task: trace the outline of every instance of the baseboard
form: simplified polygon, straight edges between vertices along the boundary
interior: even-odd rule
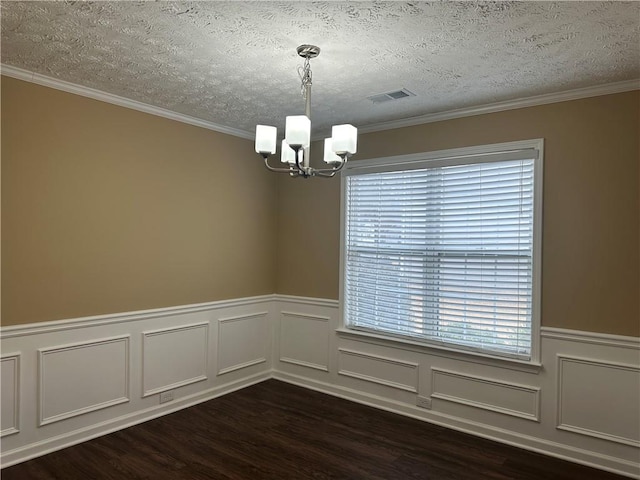
[[[178,399],[168,404],[162,404],[80,429],[38,442],[32,443],[16,449],[2,452],[2,468],[4,468],[78,444],[175,412],[216,398],[269,379],[273,376],[267,371],[236,381],[225,384]]]
[[[636,464],[612,457],[551,442],[436,412],[426,412],[421,408],[363,392],[279,371],[271,371],[258,374],[234,382],[230,382],[177,400],[169,404],[159,405],[64,434],[9,451],[2,452],[2,468],[8,467],[142,423],[213,399],[273,378],[274,379],[379,409],[494,441],[632,478],[640,478],[631,471],[637,468]]]
[[[640,475],[633,472],[638,469],[638,465],[631,462],[585,450],[560,444],[475,422],[424,409],[378,396],[280,371],[274,371],[272,377],[278,380],[393,413],[398,414],[494,441],[579,464],[613,473],[631,478],[639,479]]]

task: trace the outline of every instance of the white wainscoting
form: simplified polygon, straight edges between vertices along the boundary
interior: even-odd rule
[[[558,355],[558,387],[557,428],[564,430],[633,446],[640,448],[640,366],[629,365]],[[594,384],[592,378],[597,378],[598,382]]]
[[[207,379],[207,371],[209,323],[200,323],[194,325],[190,325],[146,332],[143,332],[143,359],[142,363],[143,375],[143,397],[169,390]]]
[[[59,421],[129,401],[129,336],[117,337],[49,348],[43,348],[38,350],[39,366],[38,372],[39,384],[39,426]]]
[[[193,405],[267,379],[271,377],[271,327],[274,299],[272,295],[210,303],[17,326],[3,327],[0,331],[3,352],[16,352],[2,356],[2,431],[1,466],[5,467]],[[160,404],[160,392],[172,390],[174,400]],[[235,372],[221,377],[216,374],[226,370]]]
[[[1,365],[0,375],[1,385],[0,397],[1,405],[0,436],[5,437],[3,436],[19,433],[20,382],[20,353],[2,355],[0,363]]]
[[[337,301],[280,296],[277,304],[286,321],[280,321],[280,351],[276,351],[275,378],[376,407],[498,441],[635,478],[640,478],[638,439],[640,428],[638,414],[640,339],[549,328],[543,328],[541,342],[542,366],[481,358],[443,350],[383,341],[378,338],[345,334],[339,323]],[[324,372],[299,368],[286,360],[290,355],[291,343],[303,338],[301,345],[315,352],[330,351],[328,365],[337,367]],[[304,319],[305,314],[328,319],[329,336],[320,335],[316,323]],[[431,409],[417,407],[418,396],[431,398]],[[293,310],[297,311],[295,317],[286,313]]]
[[[338,301],[274,295],[261,297],[4,328],[0,329],[3,352],[15,352],[2,356],[2,467],[7,466],[217,397],[272,377],[361,403],[516,446],[640,479],[640,428],[637,409],[640,386],[640,339],[549,328],[541,329],[541,366],[518,364],[339,333]],[[159,404],[159,391],[172,389],[175,401]],[[431,399],[431,409],[417,407],[418,396]],[[85,392],[84,381],[97,391]],[[174,359],[179,362],[165,370]]]
[[[468,375],[440,369],[432,368],[431,373],[432,382],[431,391],[431,397],[517,417],[535,421],[539,421],[540,402],[540,388],[505,382],[472,375]]]
[[[249,315],[242,315],[219,319],[218,351],[218,376],[260,364],[266,364],[270,345],[270,329],[268,312],[261,312]]]
[[[409,392],[418,393],[418,363],[404,361],[383,356],[355,351],[343,348],[338,348],[338,374],[349,377],[374,383]]]
[[[324,316],[312,315],[286,311],[281,311],[280,316],[280,323],[279,334],[280,344],[279,361],[327,372],[329,371],[329,359],[330,317]]]

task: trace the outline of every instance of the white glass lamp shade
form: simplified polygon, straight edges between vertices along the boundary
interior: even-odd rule
[[[262,125],[256,125],[255,149],[256,153],[265,155],[266,154],[270,155],[275,153],[276,151],[277,127]]]
[[[334,163],[341,163],[342,159],[338,155],[333,152],[332,145],[332,138],[325,138],[324,143],[324,162],[329,164]]]
[[[355,154],[357,150],[357,128],[349,124],[343,124],[343,125],[332,126],[332,151],[339,155],[350,154]]]
[[[282,140],[281,147],[281,162],[283,163],[296,164],[296,154],[294,150],[287,144],[285,140]]]
[[[310,142],[311,123],[308,117],[304,115],[298,116],[287,116],[285,126],[285,139],[288,145],[294,149],[305,148],[309,146]]]

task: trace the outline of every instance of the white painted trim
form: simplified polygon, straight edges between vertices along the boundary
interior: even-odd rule
[[[269,312],[265,311],[260,312],[253,312],[249,314],[227,317],[218,319],[218,332],[217,339],[218,343],[217,347],[218,357],[218,366],[220,362],[220,343],[222,340],[220,333],[220,325],[227,323],[231,323],[246,320],[262,318],[268,320]],[[268,362],[266,357],[259,357],[247,361],[224,368],[218,368],[217,376],[219,376],[255,365]]]
[[[38,426],[42,426],[94,411],[99,410],[130,401],[130,334],[91,341],[38,349]],[[125,343],[125,363],[124,396],[118,398],[49,417],[45,417],[44,406],[45,408],[44,387],[44,361],[46,356],[55,353],[72,350],[113,343],[123,342]]]
[[[340,325],[339,332],[363,335],[363,331],[349,328],[344,320],[345,284],[345,250],[347,179],[348,175],[363,175],[368,173],[394,171],[412,168],[431,168],[439,166],[460,165],[482,161],[495,161],[493,159],[534,158],[533,224],[532,279],[531,299],[532,303],[531,328],[531,345],[530,358],[505,355],[477,348],[467,348],[447,342],[437,342],[432,339],[416,339],[390,335],[386,335],[382,332],[365,332],[379,339],[414,345],[423,345],[428,348],[460,352],[466,352],[475,357],[486,357],[516,364],[538,367],[540,363],[540,352],[542,255],[544,138],[524,140],[472,146],[369,159],[347,164],[344,168],[341,181],[340,240]]]
[[[255,365],[262,363],[266,363],[267,359],[263,357],[252,360],[231,366],[223,369],[219,369],[217,373],[218,376],[242,369]]]
[[[545,338],[576,342],[588,344],[592,344],[631,349],[640,350],[640,337],[625,336],[565,329],[552,327],[542,327],[541,332],[541,336]]]
[[[209,382],[226,381],[222,386],[207,389],[211,384],[201,384],[197,392],[185,397],[178,398],[172,402],[147,408],[150,404],[149,400],[138,404],[131,403],[131,408],[123,406],[115,408],[98,415],[102,418],[113,416],[127,409],[127,413],[116,418],[109,418],[103,422],[97,424],[89,425],[92,415],[87,416],[88,420],[77,430],[64,432],[66,422],[60,422],[52,428],[59,432],[63,431],[61,435],[39,441],[33,436],[33,432],[36,427],[36,422],[31,427],[23,424],[20,434],[6,439],[7,445],[17,445],[16,440],[20,440],[21,436],[25,434],[25,442],[34,441],[34,443],[24,444],[11,450],[3,449],[2,454],[2,468],[75,444],[169,413],[229,392],[270,378],[274,378],[317,390],[385,410],[419,419],[501,442],[601,469],[640,479],[638,464],[624,459],[629,457],[618,458],[608,455],[623,448],[628,449],[632,447],[611,443],[609,439],[588,439],[589,435],[585,436],[558,432],[552,437],[546,435],[554,430],[556,404],[554,400],[546,396],[547,394],[554,396],[557,379],[555,365],[546,365],[547,371],[543,379],[533,376],[521,381],[525,383],[532,382],[541,382],[547,401],[543,404],[542,417],[544,421],[545,432],[540,433],[544,437],[524,435],[519,428],[511,426],[526,423],[516,419],[502,418],[507,426],[503,428],[479,422],[491,422],[489,415],[483,415],[481,411],[474,415],[475,420],[438,412],[436,408],[431,411],[416,407],[412,402],[393,400],[401,393],[388,390],[388,398],[384,389],[371,384],[371,391],[386,396],[378,396],[359,390],[339,385],[336,379],[338,374],[329,376],[325,375],[327,381],[319,381],[313,380],[312,371],[297,370],[296,375],[277,370],[270,373],[269,369],[269,362],[261,368],[263,371],[254,375],[245,374],[243,379],[235,381],[238,377],[216,378],[210,378]],[[141,312],[132,312],[128,314],[109,315],[56,322],[47,322],[45,330],[40,330],[41,324],[32,324],[33,329],[28,325],[9,327],[9,332],[21,331],[25,334],[24,344],[35,353],[37,346],[47,346],[53,343],[60,343],[55,340],[52,341],[43,334],[43,338],[29,338],[28,335],[61,331],[69,331],[62,336],[67,339],[72,338],[76,340],[92,335],[90,331],[84,330],[85,327],[101,326],[110,323],[115,323],[167,316],[173,314],[165,312],[192,313],[187,306]],[[316,316],[323,315],[330,319],[330,325],[335,319],[335,314],[333,309],[340,308],[335,300],[312,299],[307,303],[303,297],[292,297],[284,296],[288,300],[283,300],[281,304],[273,304],[268,302],[278,300],[280,295],[266,296],[197,305],[199,312],[228,306],[265,305],[259,309],[268,310],[268,318],[275,332],[280,308],[287,308],[305,311],[307,310]],[[611,358],[617,362],[620,358],[627,358],[634,352],[615,350],[617,346],[636,349],[640,340],[635,337],[626,337],[543,327],[541,336],[551,338],[543,343],[545,350],[549,346],[561,352],[567,351],[571,352],[575,349],[584,350],[585,346],[577,343],[573,347],[569,342],[579,342],[611,345]],[[526,372],[532,374],[537,374],[541,368],[528,366],[521,368],[517,365],[505,367],[504,362],[496,362],[491,359],[484,359],[475,355],[459,355],[449,352],[440,352],[434,349],[415,348],[407,346],[402,350],[417,351],[423,354],[453,359],[469,363],[469,373],[462,363],[460,367],[450,367],[456,370],[463,371],[471,375],[482,372],[482,368],[476,368],[473,364],[481,364],[499,368]],[[3,344],[9,351],[21,351],[25,356],[22,366],[22,375],[32,375],[26,369],[32,369],[35,377],[35,372],[37,365],[37,359],[24,351],[19,340],[13,339]],[[485,376],[499,378],[504,381],[519,380],[517,375],[512,372],[502,372],[495,370],[491,373],[485,368]],[[139,351],[132,347],[132,351],[134,363],[131,370],[135,387],[140,372],[138,363],[139,359]],[[26,402],[31,401],[22,397],[23,407],[20,412],[24,415],[27,411],[37,411],[37,391],[30,395],[33,400],[33,406]],[[401,349],[399,345],[358,337],[357,341]],[[337,345],[335,341],[331,344],[331,358],[335,359],[340,340]],[[558,443],[560,438],[573,438],[571,445]],[[357,385],[357,382],[343,378],[343,385]],[[132,324],[130,332],[141,333],[138,326]],[[80,330],[76,333],[69,332],[74,327],[68,327],[75,323]],[[71,421],[70,425],[77,425],[81,423],[79,417]],[[214,315],[204,315],[211,322],[216,322]],[[344,341],[343,345],[353,348],[354,344]],[[351,335],[344,335],[348,340],[356,340]],[[264,339],[265,345],[272,341],[270,337]],[[131,409],[139,408],[137,404],[144,409],[131,412]],[[422,368],[431,366],[420,361]],[[400,398],[410,398],[404,392]],[[528,427],[538,427],[526,421]],[[235,317],[230,317],[222,320],[232,321]],[[302,306],[298,307],[290,307],[289,303]],[[152,322],[145,327],[154,328]],[[632,355],[630,360],[625,361],[635,363]],[[194,392],[194,388],[189,388],[188,392]],[[552,438],[557,442],[551,441],[544,438]],[[538,430],[524,430],[530,433]],[[31,357],[34,361],[25,362]],[[149,316],[144,314],[149,312],[153,314]],[[11,334],[9,338],[19,336]],[[231,310],[230,314],[239,313]],[[275,357],[268,357],[268,362]],[[119,329],[127,327],[122,324]],[[96,319],[96,323],[92,323],[92,319]],[[254,373],[250,369],[246,373]],[[227,386],[235,386],[226,390]],[[446,364],[440,365],[449,368]],[[241,312],[247,312],[244,308]],[[418,381],[422,380],[419,376]],[[212,341],[213,337],[208,340]]]
[[[359,127],[359,133],[369,133],[419,125],[461,118],[543,105],[626,92],[640,89],[640,80],[636,79],[570,90],[554,93],[533,96],[512,100],[505,101],[429,114],[385,122],[381,122]]]
[[[244,315],[240,315],[231,317],[228,317],[217,319],[220,324],[246,320],[254,318],[262,317],[266,317],[269,313],[265,311],[266,312],[257,312]]]
[[[491,155],[495,155],[508,152],[527,151],[523,153],[539,152],[535,158],[540,159],[543,152],[544,141],[543,137],[534,139],[478,145],[430,151],[408,154],[369,158],[346,164],[342,171],[349,172],[354,171],[364,173],[371,171],[386,171],[385,167],[392,167],[398,165],[410,167],[415,164],[427,163],[431,166],[447,166],[452,163],[461,164],[466,162],[456,162],[455,159],[464,158],[472,160],[479,159],[484,162],[486,158],[478,158],[486,156],[488,162],[492,159]]]
[[[541,364],[520,363],[502,359],[488,358],[465,352],[453,352],[381,339],[367,333],[350,331],[343,328],[337,328],[338,345],[333,346],[333,358],[339,345],[357,349],[355,342],[414,352],[421,354],[468,363],[468,369],[461,363],[458,368],[448,367],[448,363],[434,366],[456,370],[472,376],[483,373],[487,379],[492,377],[508,384],[529,385],[539,390],[536,400],[537,415],[540,426],[535,425],[529,417],[520,419],[516,416],[505,416],[499,424],[492,421],[490,415],[469,411],[470,417],[443,413],[444,402],[430,410],[417,407],[411,402],[397,400],[393,393],[385,394],[381,388],[363,389],[354,381],[330,379],[319,379],[301,370],[294,373],[275,368],[274,378],[317,390],[378,408],[413,417],[482,437],[633,478],[640,479],[640,465],[627,455],[615,455],[616,448],[633,448],[598,439],[558,432],[554,435],[548,432],[555,430],[557,378],[555,365],[550,364],[543,368]],[[638,342],[637,338],[542,327],[540,331],[540,345],[548,354],[548,349],[570,352],[584,347],[580,342],[610,345],[614,361],[622,354],[631,353],[616,349],[616,345],[635,349]],[[329,310],[336,307],[340,311],[340,305],[326,308],[326,312],[309,305],[308,311],[333,317]],[[491,372],[481,365],[503,370]],[[523,372],[529,375],[514,375],[514,372]],[[339,341],[341,337],[350,343]],[[338,326],[342,319],[338,315]],[[528,427],[517,427],[529,423]],[[420,360],[421,368],[426,365]],[[592,442],[604,442],[599,445]]]
[[[151,330],[147,331],[143,331],[142,334],[145,337],[151,337],[170,333],[175,332],[182,330],[187,330],[191,329],[204,327],[208,328],[210,322],[199,322],[197,323],[189,324],[172,327]]]
[[[403,384],[386,380],[380,378],[340,369],[337,373],[340,375],[357,379],[401,390],[418,394],[417,387],[413,387]]]
[[[640,479],[639,475],[630,472],[638,472],[638,464],[618,458],[542,439],[493,426],[456,417],[430,410],[426,410],[412,405],[341,386],[335,385],[288,373],[275,371],[271,377],[275,379],[386,411],[423,421],[479,437],[572,462],[632,478]]]
[[[323,307],[338,308],[339,300],[329,299],[317,298],[297,296],[290,295],[274,294],[274,300],[283,302],[288,303],[310,305]]]
[[[283,340],[282,337],[284,330],[282,327],[282,317],[292,317],[306,319],[313,321],[318,321],[326,324],[329,329],[330,318],[325,316],[315,315],[290,311],[281,310],[280,313],[279,325],[280,335],[280,349],[282,349]],[[322,371],[328,372],[329,368],[328,364],[324,365],[305,361],[292,358],[280,355],[279,357],[279,361]],[[330,343],[328,340],[327,345],[327,359],[330,359]],[[332,333],[328,329],[327,336],[328,336]],[[312,303],[317,306],[319,303]]]
[[[562,430],[584,435],[635,447],[640,449],[640,441],[589,429],[564,423],[562,418],[563,410],[562,402],[563,368],[563,363],[567,361],[618,369],[640,372],[640,366],[611,362],[607,362],[585,358],[566,355],[557,355],[557,392],[556,399],[557,403],[556,410],[557,414],[556,429]]]
[[[165,334],[175,333],[175,332],[200,328],[204,327],[205,331],[204,340],[205,344],[204,349],[204,360],[203,371],[206,372],[208,368],[209,334],[209,322],[203,322],[199,323],[148,331],[142,332],[142,386],[142,398],[191,384],[209,379],[206,374],[200,375],[171,384],[148,390],[145,387],[144,382],[146,377],[144,373],[146,365],[144,352],[147,338]]]
[[[40,74],[8,65],[1,64],[1,74],[10,77],[66,92],[153,115],[211,130],[230,135],[247,139],[254,139],[254,133],[243,130],[221,125],[205,120],[176,112],[113,94]]]
[[[340,361],[340,354],[348,355],[387,363],[413,369],[416,373],[416,385],[402,384],[381,378],[350,371],[338,367],[338,374],[344,376],[350,377],[406,391],[418,394],[418,374],[419,364],[414,362],[409,362],[382,356],[365,353],[343,348],[338,348],[338,361]]]
[[[589,429],[563,424],[556,426],[557,429],[570,432],[601,439],[608,441],[632,446],[637,448],[640,447],[640,442],[623,437],[612,435],[604,434],[601,432]]]
[[[325,316],[315,315],[290,311],[285,311],[284,310],[280,311],[280,315],[291,317],[297,317],[309,319],[313,321],[320,321],[326,323],[330,322],[330,318]]]
[[[200,312],[232,307],[254,305],[273,301],[274,295],[259,296],[209,302],[203,303],[128,312],[82,317],[78,318],[0,327],[0,339],[55,332],[120,323],[133,322],[141,320]]]
[[[640,89],[640,80],[635,80],[624,81],[575,89],[561,92],[532,96],[519,99],[505,101],[422,115],[408,118],[370,124],[359,127],[360,133],[369,133],[425,124],[504,111],[619,93]],[[188,124],[247,139],[253,139],[255,133],[221,125],[205,120],[193,117],[119,96],[8,65],[0,64],[0,73],[10,77],[75,94]],[[319,132],[312,138],[318,141],[320,133],[325,134],[326,132]]]
[[[538,362],[528,362],[504,357],[496,357],[476,352],[444,347],[439,345],[427,344],[402,338],[380,335],[368,332],[343,328],[338,328],[335,334],[345,338],[364,343],[387,347],[462,361],[529,373],[539,373],[542,369],[542,364]]]
[[[282,362],[296,365],[305,367],[322,371],[327,372],[329,371],[328,366],[304,361],[291,358],[287,357],[280,356],[278,361]]]
[[[543,215],[544,207],[543,203],[544,179],[544,139],[540,138],[532,141],[536,145],[533,147],[538,153],[538,157],[534,162],[533,210],[532,255],[532,300],[531,304],[532,308],[531,317],[531,363],[540,363],[541,357],[541,346],[542,340],[540,335],[542,320],[541,312],[542,308],[542,272],[543,254],[542,250],[543,238],[543,228],[544,222]]]
[[[199,392],[176,400],[170,403],[161,404],[79,429],[64,433],[55,437],[36,442],[8,451],[2,451],[2,468],[4,468],[105,435],[132,426],[148,421],[221,396],[261,382],[271,378],[271,372],[263,372],[248,377]]]
[[[13,426],[5,429],[0,432],[0,437],[4,437],[10,435],[15,434],[20,432],[20,361],[21,353],[19,352],[3,355],[2,354],[1,360],[2,362],[12,360],[14,360],[14,376],[13,393],[14,403],[13,422]]]
[[[474,375],[464,374],[443,369],[431,367],[431,392],[430,396],[434,398],[495,412],[537,422],[540,422],[540,388],[512,383],[505,382]],[[530,414],[520,411],[513,410],[468,399],[435,392],[435,386],[436,378],[437,374],[465,379],[473,382],[477,382],[534,394],[534,411]]]
[[[385,362],[386,363],[408,367],[414,368],[418,368],[419,364],[415,362],[410,362],[402,360],[366,353],[344,348],[338,348],[338,352],[344,353],[348,355],[371,359]]]

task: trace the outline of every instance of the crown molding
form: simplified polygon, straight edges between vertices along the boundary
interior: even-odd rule
[[[631,80],[586,87],[554,93],[539,95],[512,100],[429,114],[367,125],[359,127],[359,133],[369,133],[454,119],[498,112],[529,107],[539,106],[548,104],[626,92],[640,89],[640,79]]]
[[[4,64],[0,64],[0,73],[6,76],[29,82],[97,100],[169,119],[226,134],[247,139],[254,139],[254,134],[246,131],[213,123],[208,121],[130,99],[91,88],[83,86]]]
[[[626,81],[617,82],[547,94],[453,110],[422,115],[408,118],[376,123],[358,127],[360,133],[369,133],[473,116],[586,98],[626,92],[640,89],[640,78]],[[143,112],[238,137],[252,140],[255,136],[252,132],[225,126],[119,96],[8,65],[0,64],[0,73],[10,77],[56,89]],[[314,134],[313,140],[321,138],[318,134]]]

